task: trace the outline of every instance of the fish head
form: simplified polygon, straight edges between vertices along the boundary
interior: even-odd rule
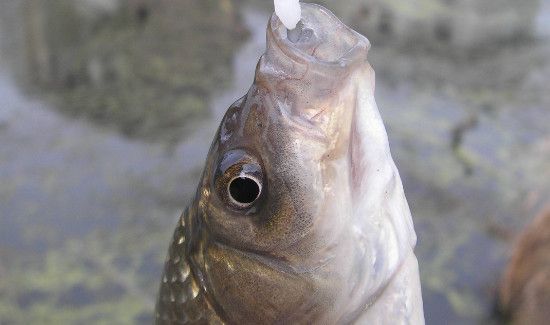
[[[350,185],[350,145],[356,98],[355,69],[372,71],[366,62],[369,41],[340,22],[330,13],[319,6],[307,5],[303,13],[300,35],[295,42],[289,40],[287,30],[274,14],[268,28],[268,48],[258,65],[254,84],[248,93],[230,107],[224,117],[211,149],[199,195],[205,221],[212,235],[235,247],[252,251],[271,252],[287,249],[314,232],[319,238],[318,228],[328,221],[332,233],[339,224],[343,224],[342,216],[349,213],[352,196]],[[367,75],[372,82],[372,75]]]
[[[342,315],[363,308],[393,273],[404,250],[414,244],[414,232],[398,175],[390,155],[386,134],[374,100],[374,72],[367,61],[368,40],[343,24],[329,11],[318,5],[302,4],[302,19],[295,31],[289,32],[274,14],[267,28],[267,49],[258,64],[254,82],[248,93],[229,108],[223,119],[210,150],[195,202],[197,213],[189,253],[216,310],[232,322],[299,322],[303,320],[342,321]]]

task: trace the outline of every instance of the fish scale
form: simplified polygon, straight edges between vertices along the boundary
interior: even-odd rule
[[[188,259],[185,254],[185,247],[188,243],[186,239],[186,229],[185,224],[189,217],[189,208],[182,215],[174,232],[172,242],[169,248],[169,252],[165,262],[163,275],[159,292],[159,296],[156,307],[156,324],[175,324],[202,323],[216,324],[221,322],[205,301],[203,294],[199,288],[198,281],[192,276]]]

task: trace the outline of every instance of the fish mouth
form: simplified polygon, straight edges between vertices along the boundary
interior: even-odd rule
[[[258,86],[267,89],[274,107],[286,117],[290,125],[297,126],[302,132],[324,141],[333,136],[339,125],[347,128],[346,107],[354,107],[349,103],[354,95],[352,79],[353,74],[367,64],[367,56],[370,44],[367,38],[348,27],[328,10],[321,6],[313,4],[302,4],[302,18],[295,30],[288,31],[275,13],[271,18],[267,30],[267,50],[260,60],[257,70],[255,82]]]
[[[340,21],[334,14],[322,6],[314,4],[301,4],[302,10],[302,17],[296,28],[289,31],[275,13],[269,23],[267,33],[268,53],[271,45],[276,46],[291,62],[311,64],[320,69],[335,70],[351,69],[354,64],[364,62],[370,46],[368,39],[353,30]]]

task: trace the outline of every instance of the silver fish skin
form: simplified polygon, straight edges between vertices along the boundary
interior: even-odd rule
[[[374,98],[374,72],[367,60],[370,43],[366,38],[343,24],[328,10],[318,5],[302,4],[302,19],[298,29],[289,34],[276,15],[270,19],[267,30],[267,50],[258,63],[254,83],[247,94],[228,109],[211,146],[195,199],[182,216],[176,229],[166,262],[156,309],[156,324],[424,324],[418,265],[413,250],[416,240],[412,219],[399,174],[391,156],[386,132]]]

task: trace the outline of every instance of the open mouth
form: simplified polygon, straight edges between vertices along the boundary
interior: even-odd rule
[[[366,38],[345,25],[329,11],[319,5],[309,4],[302,4],[302,18],[295,29],[289,31],[275,14],[271,19],[267,31],[267,50],[260,62],[256,77],[256,83],[266,89],[270,96],[275,107],[291,126],[298,128],[300,132],[322,142],[330,142],[339,128],[346,128],[345,108],[354,106],[348,101],[352,101],[349,78],[361,65],[365,64],[370,44]]]
[[[268,44],[272,40],[281,51],[293,61],[300,63],[317,64],[326,68],[343,69],[357,61],[364,61],[370,44],[366,38],[349,28],[330,12],[321,6],[313,4],[302,4],[302,18],[294,30],[288,31],[276,15],[272,17],[268,30]]]

